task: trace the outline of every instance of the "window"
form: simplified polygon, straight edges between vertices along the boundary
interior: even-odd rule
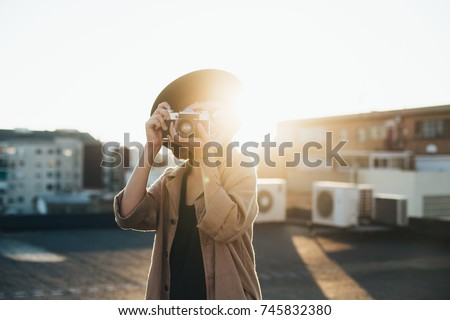
[[[67,148],[68,149],[64,149],[63,152],[64,156],[69,157],[71,157],[73,155],[73,151],[72,150]]]
[[[358,131],[358,139],[360,143],[364,143],[366,140],[366,132],[364,128],[360,128]]]
[[[16,153],[16,148],[14,147],[8,147],[7,150],[8,155],[15,155]]]
[[[421,139],[427,139],[446,138],[450,138],[450,119],[431,119],[429,120],[425,120],[417,121],[415,127],[415,134],[416,138]]]
[[[56,161],[53,159],[49,159],[47,162],[47,167],[50,168],[54,168],[56,165]]]
[[[380,140],[379,126],[375,125],[374,125],[370,127],[370,132],[371,140],[375,141]]]
[[[7,172],[3,171],[0,171],[0,181],[4,181],[7,180],[8,176]]]
[[[8,166],[8,161],[5,159],[0,159],[0,168],[7,168]]]

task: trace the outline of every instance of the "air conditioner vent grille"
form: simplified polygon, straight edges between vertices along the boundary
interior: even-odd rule
[[[360,189],[359,192],[360,192],[359,213],[359,218],[362,219],[367,219],[371,218],[373,209],[373,190],[371,189]]]
[[[326,218],[330,217],[333,213],[333,207],[334,207],[332,194],[328,191],[323,191],[319,193],[317,202],[318,206],[318,211],[321,216]]]
[[[377,222],[388,225],[403,226],[408,226],[407,205],[407,200],[399,197],[393,196],[385,196],[379,195],[375,197],[375,201],[374,220]]]
[[[429,195],[423,197],[423,213],[425,217],[435,218],[442,217],[450,217],[450,195]]]

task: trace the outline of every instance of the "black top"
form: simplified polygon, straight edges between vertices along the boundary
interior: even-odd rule
[[[187,173],[183,177],[181,189],[178,222],[176,231],[172,245],[170,255],[170,270],[171,274],[170,289],[170,299],[175,300],[202,300],[206,299],[206,286],[204,269],[195,209],[194,205],[188,206],[185,201]]]

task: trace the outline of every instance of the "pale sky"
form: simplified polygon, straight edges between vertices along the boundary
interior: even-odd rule
[[[58,0],[42,1],[0,0],[0,105],[2,109],[0,128],[9,129],[18,127],[36,130],[53,130],[57,128],[70,128],[88,132],[101,141],[123,141],[124,132],[129,132],[132,140],[144,141],[144,125],[154,100],[161,89],[178,76],[197,69],[218,68],[232,72],[245,83],[249,100],[242,109],[244,128],[242,137],[255,139],[270,131],[281,120],[437,105],[450,103],[450,2],[445,0],[387,1],[287,1],[283,0],[261,1],[95,1],[72,1]]]

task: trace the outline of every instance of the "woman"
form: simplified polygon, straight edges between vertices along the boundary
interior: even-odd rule
[[[245,168],[240,165],[245,159],[235,149],[230,155],[231,159],[220,157],[210,157],[205,161],[204,145],[211,140],[223,146],[230,141],[237,128],[231,107],[235,96],[240,88],[240,82],[233,76],[225,71],[208,69],[193,72],[176,79],[163,90],[154,103],[150,119],[146,123],[147,143],[139,165],[135,168],[125,188],[115,198],[114,207],[117,224],[122,228],[146,231],[156,231],[146,294],[146,299],[261,299],[261,292],[255,268],[255,259],[252,242],[253,236],[253,223],[258,211],[256,199],[256,179],[255,168]],[[169,110],[179,111],[187,107],[197,112],[201,111],[209,113],[210,132],[202,125],[197,126],[194,149],[192,140],[186,141],[180,139],[173,123],[168,126]],[[176,157],[186,160],[185,165],[169,169],[146,191],[147,180],[156,156],[163,144],[163,132],[169,132],[170,146]]]

